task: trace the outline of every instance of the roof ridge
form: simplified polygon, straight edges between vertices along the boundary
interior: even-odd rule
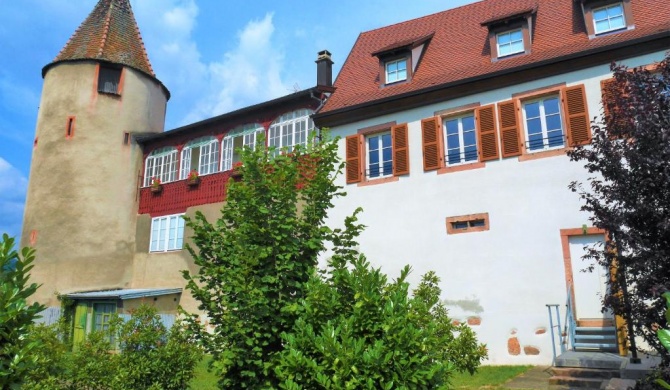
[[[109,31],[109,28],[111,20],[112,14],[112,10],[114,6],[114,2],[113,0],[110,4],[109,8],[107,10],[107,16],[105,20],[105,24],[103,28],[100,45],[98,52],[98,57],[102,57],[103,55],[104,49]]]

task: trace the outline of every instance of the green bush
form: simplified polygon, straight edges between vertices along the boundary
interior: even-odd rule
[[[294,331],[283,335],[286,345],[276,372],[283,381],[280,387],[288,389],[436,389],[447,386],[450,374],[454,371],[466,371],[473,373],[486,356],[486,348],[478,343],[471,329],[466,325],[454,326],[440,300],[439,278],[432,272],[427,273],[411,296],[406,278],[410,271],[409,266],[403,270],[399,278],[389,283],[386,276],[378,269],[372,269],[363,256],[358,256],[347,261],[331,260],[329,269],[325,274],[312,280],[307,288],[308,294],[301,306],[302,315],[295,325]]]
[[[38,285],[34,283],[29,284],[29,273],[33,266],[34,256],[34,250],[30,248],[23,248],[20,255],[14,248],[14,239],[3,233],[2,241],[0,241],[0,389],[11,389],[18,388],[26,374],[32,370],[37,363],[34,351],[40,345],[37,341],[29,339],[28,335],[31,325],[45,307],[37,303],[28,304],[27,300],[36,292]]]
[[[60,325],[34,327],[31,333],[32,338],[39,341],[41,347],[36,350],[38,365],[36,369],[27,376],[26,388],[38,390],[158,390],[188,389],[188,385],[194,374],[195,366],[202,356],[198,348],[191,344],[180,324],[176,324],[169,332],[160,321],[155,308],[143,305],[133,312],[130,320],[124,323],[118,318],[114,320],[114,325],[110,331],[114,333],[118,341],[119,351],[114,351],[107,334],[100,332],[91,332],[75,351],[70,352],[70,346],[64,341],[67,327]]]

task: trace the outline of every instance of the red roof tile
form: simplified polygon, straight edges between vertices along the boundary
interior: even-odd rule
[[[586,31],[580,3],[569,0],[485,0],[479,2],[366,32],[360,34],[341,70],[335,82],[336,90],[317,115],[390,98],[490,74],[509,71],[535,63],[542,63],[586,51],[603,48],[670,31],[670,9],[665,1],[651,0],[631,0],[635,28],[590,39]],[[493,62],[491,59],[487,27],[480,24],[485,21],[536,8],[537,12],[534,21],[531,53],[512,57]],[[407,38],[424,36],[435,32],[410,82],[381,87],[378,81],[379,69],[379,59],[370,55]]]
[[[82,60],[89,59],[106,61],[131,67],[143,72],[150,76],[155,77],[142,40],[141,35],[128,0],[99,0],[94,9],[74,33],[65,46],[51,64],[46,66],[45,70],[52,65],[61,61]]]

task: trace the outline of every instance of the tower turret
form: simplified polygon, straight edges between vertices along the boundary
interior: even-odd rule
[[[32,274],[36,282],[43,284],[35,299],[54,306],[53,293],[128,287],[132,278],[139,180],[142,162],[142,151],[133,141],[133,133],[163,132],[168,89],[154,76],[129,0],[100,0],[54,60],[43,68],[43,88],[37,122],[22,235],[22,244],[37,248],[37,259]]]

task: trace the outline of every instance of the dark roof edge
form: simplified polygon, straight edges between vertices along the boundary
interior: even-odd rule
[[[146,135],[137,134],[136,141],[141,144],[172,136],[188,131],[194,128],[198,127],[229,118],[241,115],[270,106],[308,97],[315,92],[332,92],[332,87],[320,86],[315,86],[310,88],[257,104],[241,108],[236,110],[173,129],[159,133],[150,133]]]
[[[166,94],[167,100],[169,100],[171,96],[170,92],[164,84],[155,76],[143,70],[133,66],[123,63],[115,62],[101,59],[89,58],[83,58],[79,59],[74,59],[60,60],[52,62],[48,64],[42,68],[42,77],[44,78],[49,70],[53,67],[62,63],[92,62],[99,63],[106,63],[110,64],[119,65],[133,69],[139,72],[153,80],[153,81],[157,82]]]
[[[324,112],[318,112],[313,115],[313,119],[317,126],[326,126],[340,125],[362,120],[362,118],[357,118],[347,121],[338,121],[334,124],[327,121],[328,117],[335,116],[350,111],[357,110],[410,97],[417,95],[449,88],[469,83],[493,78],[552,64],[593,55],[605,52],[633,46],[643,43],[670,37],[670,30],[665,30],[655,34],[610,45],[570,54],[545,60],[522,65],[514,68],[506,69],[497,72],[489,73],[455,81],[401,94],[362,103],[355,105]]]

